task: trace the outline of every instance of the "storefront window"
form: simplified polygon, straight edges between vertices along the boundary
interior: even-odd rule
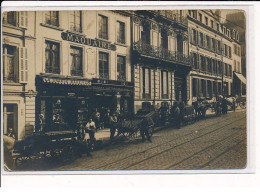
[[[117,27],[117,42],[120,43],[125,44],[125,23],[119,21],[118,20],[116,25],[117,25],[116,29]]]
[[[7,24],[15,26],[17,26],[18,21],[17,23],[18,16],[17,18],[17,12],[13,11],[9,11],[11,12],[3,12],[3,24]]]
[[[18,80],[18,65],[16,61],[15,63],[17,53],[16,51],[16,47],[8,45],[3,45],[3,80],[5,82],[17,82]]]
[[[46,41],[45,44],[45,72],[48,73],[54,73],[59,74],[60,72],[59,54],[59,44],[54,42],[48,41]]]
[[[143,98],[151,98],[151,70],[146,68],[143,68]]]
[[[99,26],[99,32],[98,30],[99,34],[99,38],[106,39],[108,39],[108,18],[102,15],[100,15],[98,16]]]
[[[73,31],[78,32],[82,32],[81,15],[81,11],[70,11],[70,30]]]
[[[47,11],[45,14],[45,23],[51,25],[55,26],[59,26],[59,12],[57,11]]]
[[[168,72],[164,71],[161,72],[162,82],[162,98],[168,98]]]
[[[108,53],[100,52],[99,53],[99,77],[105,79],[109,79],[109,55]]]
[[[13,136],[11,137],[17,138],[17,106],[14,104],[4,104],[3,107],[3,123],[4,135]]]
[[[78,47],[71,46],[70,48],[71,62],[71,75],[74,76],[83,76],[82,61],[82,48],[78,48]]]
[[[122,80],[125,81],[126,79],[126,58],[123,56],[117,56],[117,78],[118,80]]]

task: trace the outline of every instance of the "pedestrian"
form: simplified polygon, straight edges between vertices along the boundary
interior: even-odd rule
[[[179,106],[178,102],[174,102],[173,107],[173,119],[175,122],[177,128],[180,129],[181,121],[181,115]]]
[[[100,112],[100,123],[101,127],[100,125],[101,129],[104,129],[105,120],[106,112],[105,108],[102,106]]]
[[[227,114],[227,100],[224,96],[222,103],[222,112],[223,114]]]
[[[153,142],[151,140],[151,137],[149,133],[149,122],[148,118],[144,117],[142,120],[141,125],[140,134],[141,132],[142,142],[146,142],[145,141],[146,138],[149,142]]]
[[[115,113],[113,113],[110,117],[110,123],[109,121],[110,127],[110,141],[112,142],[114,137],[117,126],[116,126],[118,119],[117,121],[117,117]]]
[[[236,110],[236,97],[233,97],[233,103],[232,104],[234,113]]]
[[[95,123],[96,127],[96,133],[100,128],[100,114],[97,108],[96,108],[92,116],[92,118]]]
[[[92,144],[94,145],[96,140],[95,137],[96,126],[94,121],[90,118],[88,123],[86,125],[86,132],[87,134],[88,132],[91,143]],[[85,135],[85,139],[87,139],[86,136],[86,134]]]

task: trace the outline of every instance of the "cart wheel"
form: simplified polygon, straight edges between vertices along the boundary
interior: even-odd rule
[[[64,148],[63,152],[63,156],[69,160],[72,160],[72,162],[75,158],[75,154],[73,146],[68,145]]]

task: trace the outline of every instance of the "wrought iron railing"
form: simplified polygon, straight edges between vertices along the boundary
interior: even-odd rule
[[[133,50],[136,51],[141,54],[144,55],[157,58],[160,59],[170,61],[177,63],[179,63],[190,66],[190,61],[191,63],[190,57],[181,53],[175,51],[171,51],[162,47],[155,46],[141,42],[136,42],[134,43],[133,44]]]
[[[160,10],[159,12],[159,16],[160,15],[167,18],[167,19],[171,19],[172,20],[176,23],[183,25],[187,27],[188,26],[188,22],[187,18],[179,14],[175,13],[174,13],[171,11],[164,10]]]

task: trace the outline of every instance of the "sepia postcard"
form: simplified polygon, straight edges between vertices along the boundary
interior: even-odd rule
[[[248,168],[247,88],[247,12],[243,9],[222,9],[215,5],[214,9],[182,8],[174,9],[170,7],[147,9],[140,7],[133,9],[58,9],[50,9],[46,7],[42,10],[2,10],[2,51],[1,55],[2,87],[2,125],[2,168],[5,173],[34,172],[101,172],[128,172],[162,170],[173,172],[177,170],[240,170]]]

